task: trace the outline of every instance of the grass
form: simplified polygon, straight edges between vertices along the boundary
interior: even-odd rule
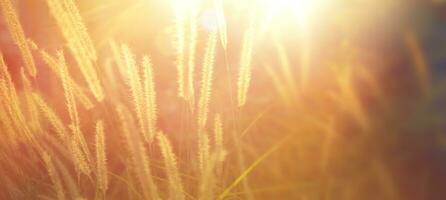
[[[173,2],[167,6],[173,13],[172,18],[141,10],[145,2],[140,1],[128,11],[71,0],[45,0],[48,11],[54,30],[39,24],[38,33],[49,33],[57,39],[51,45],[32,37],[13,4],[10,0],[0,0],[1,15],[5,21],[12,45],[21,54],[16,56],[0,52],[0,184],[0,199],[173,199],[177,200],[248,199],[304,199],[308,200],[349,199],[437,199],[445,193],[437,186],[444,182],[441,163],[435,155],[444,150],[443,121],[444,113],[429,113],[444,91],[437,90],[428,61],[415,31],[402,31],[401,36],[404,49],[408,53],[407,66],[392,65],[392,56],[370,59],[382,49],[372,50],[355,43],[355,38],[343,35],[338,43],[320,42],[290,24],[290,17],[275,21],[253,4],[240,13],[226,1],[203,1]],[[155,30],[168,40],[157,48],[145,47],[164,42],[159,36],[147,35],[151,42],[136,43],[119,35],[94,33],[94,17],[87,13],[116,13],[118,17],[99,18],[104,24],[127,23],[118,25],[130,28],[123,33],[132,33],[131,25],[141,21],[131,19],[132,13],[167,20],[171,26],[167,31]],[[208,27],[200,17],[207,7],[212,8],[214,26]],[[338,19],[325,19],[337,27]],[[136,33],[146,34],[144,27],[138,27]],[[344,29],[338,31],[355,32],[348,26]]]

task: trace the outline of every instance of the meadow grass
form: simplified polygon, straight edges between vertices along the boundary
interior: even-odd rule
[[[418,95],[393,93],[392,87],[382,84],[380,69],[365,67],[341,53],[324,57],[324,61],[312,60],[310,49],[294,47],[293,40],[282,35],[289,27],[275,29],[265,33],[263,29],[268,23],[256,10],[239,15],[243,18],[235,27],[232,14],[223,0],[207,2],[214,10],[216,29],[202,30],[200,16],[207,4],[199,0],[173,3],[172,54],[161,59],[157,51],[144,52],[130,43],[107,37],[108,45],[100,46],[84,19],[84,14],[75,0],[46,0],[49,11],[61,37],[56,50],[34,41],[24,32],[15,8],[10,0],[0,0],[0,7],[14,45],[19,49],[22,66],[17,77],[0,50],[0,135],[0,184],[0,199],[168,199],[177,200],[202,199],[315,199],[405,199],[407,189],[402,186],[402,175],[411,173],[411,169],[398,171],[407,161],[397,162],[385,152],[401,153],[411,136],[403,133],[428,129],[442,125],[437,118],[427,115],[427,125],[415,123],[410,129],[404,125],[418,117],[417,113],[429,108],[434,92],[428,63],[415,33],[409,31],[403,36],[413,67],[405,68],[416,82],[412,88]],[[414,187],[420,187],[418,196],[429,193],[434,184],[431,172],[423,168]],[[414,145],[414,149],[429,147]]]

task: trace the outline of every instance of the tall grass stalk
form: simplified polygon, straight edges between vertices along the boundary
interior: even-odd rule
[[[199,167],[202,171],[204,168],[204,164],[209,158],[209,137],[206,132],[205,128],[207,121],[209,110],[209,105],[211,96],[214,66],[216,49],[217,37],[216,32],[211,32],[208,38],[207,45],[205,52],[203,64],[202,69],[202,77],[201,82],[200,95],[198,107],[198,144],[199,148],[198,152],[199,158]]]
[[[55,166],[50,156],[47,152],[43,152],[42,155],[42,157],[49,175],[51,180],[53,184],[54,189],[56,193],[57,199],[62,200],[66,199],[65,198],[64,190],[63,188],[61,179],[59,175],[56,170]]]
[[[157,113],[156,94],[154,76],[153,71],[153,67],[150,60],[149,56],[144,56],[142,61],[143,73],[143,81],[144,109],[146,122],[148,133],[148,138],[150,142],[156,136],[157,127]]]
[[[185,198],[184,190],[182,184],[182,182],[178,168],[175,154],[173,152],[172,146],[169,141],[167,137],[161,132],[159,132],[157,136],[158,141],[164,161],[165,171],[167,175],[168,179],[170,199],[180,200],[184,200]]]
[[[120,127],[125,139],[129,153],[131,162],[129,166],[132,166],[133,172],[139,182],[141,186],[143,195],[145,199],[152,199],[156,200],[161,199],[151,171],[150,166],[149,160],[146,154],[146,149],[140,139],[140,135],[134,133],[130,131],[129,123],[129,119],[133,118],[126,112],[124,107],[120,105],[117,109],[118,116],[121,124]]]
[[[32,55],[30,47],[28,45],[27,38],[24,32],[18,16],[16,11],[11,1],[9,0],[0,0],[0,6],[5,20],[9,31],[15,44],[19,47],[23,61],[24,61],[27,73],[33,77],[36,77],[37,71],[34,59]]]
[[[96,171],[98,188],[104,195],[108,188],[107,162],[106,153],[105,141],[104,130],[104,126],[103,121],[99,120],[96,124],[96,164],[97,164],[96,168],[97,172]]]
[[[62,82],[67,107],[71,123],[69,127],[71,130],[72,136],[71,147],[72,152],[74,157],[74,161],[80,171],[86,174],[89,174],[91,170],[89,164],[91,160],[90,152],[85,139],[80,127],[80,120],[76,102],[74,97],[73,90],[68,78],[69,76],[68,68],[67,68],[63,52],[59,51],[57,54],[59,67],[60,67],[60,75]]]
[[[85,108],[88,110],[92,109],[94,106],[94,104],[90,98],[84,91],[82,87],[74,81],[72,77],[69,74],[67,78],[73,88],[73,92],[77,101]],[[56,75],[60,79],[62,79],[60,71],[61,70],[57,60],[58,59],[53,56],[51,56],[48,52],[44,50],[40,50],[39,52],[40,54],[42,59],[45,63]]]
[[[194,109],[195,99],[195,88],[194,84],[195,80],[195,76],[196,56],[196,52],[198,32],[198,26],[199,4],[200,0],[192,0],[188,3],[190,4],[189,17],[189,28],[188,33],[189,37],[188,44],[188,55],[187,74],[186,87],[185,85],[187,98],[191,108]]]
[[[252,17],[250,24],[248,28],[244,33],[242,50],[238,77],[237,88],[238,88],[237,93],[237,102],[239,107],[245,105],[247,99],[247,95],[251,79],[251,69],[254,40],[254,32],[255,34],[254,25],[254,21]]]
[[[185,66],[186,48],[186,21],[187,13],[184,8],[185,7],[180,6],[183,4],[177,4],[177,2],[173,2],[174,6],[175,17],[176,39],[175,47],[176,45],[177,55],[176,62],[178,81],[178,95],[183,98],[186,98],[186,89],[185,78],[186,80],[185,73]]]
[[[74,0],[47,0],[52,16],[54,17],[59,27],[62,31],[64,37],[68,44],[68,46],[77,63],[77,64],[91,91],[98,101],[102,101],[104,97],[103,89],[102,88],[95,65],[97,58],[95,49],[92,41],[88,33],[85,25]]]

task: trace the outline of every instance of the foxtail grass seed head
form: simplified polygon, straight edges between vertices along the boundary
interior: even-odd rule
[[[97,167],[96,165],[97,171],[97,180],[98,188],[104,193],[108,190],[108,186],[107,163],[105,141],[104,129],[104,125],[103,121],[98,121],[96,124],[96,159]]]
[[[97,59],[96,51],[85,25],[74,0],[47,0],[48,5],[52,14],[61,30],[70,50],[76,61],[79,68],[91,91],[98,101],[102,101],[104,97],[103,89],[99,80],[97,71],[95,66],[94,66]]]
[[[217,40],[216,36],[216,32],[211,32],[208,38],[207,45],[205,51],[202,68],[202,73],[200,91],[200,96],[198,104],[198,125],[199,129],[204,128],[206,124],[208,116],[210,99],[211,97],[214,68],[216,49],[216,44]]]
[[[198,32],[198,20],[200,1],[198,0],[192,0],[189,5],[190,5],[188,20],[189,20],[189,28],[188,33],[189,37],[188,44],[188,56],[187,71],[185,75],[187,78],[185,88],[186,98],[190,104],[191,108],[194,108],[195,100],[195,84],[194,86],[195,79],[196,57],[197,44]]]
[[[146,154],[146,149],[140,139],[140,135],[136,134],[132,132],[129,126],[129,122],[131,117],[129,113],[125,112],[125,108],[121,105],[116,108],[121,125],[121,132],[123,133],[129,152],[130,159],[133,172],[137,177],[142,189],[142,193],[145,199],[160,199],[160,195],[156,184],[153,178],[150,167],[150,162]]]
[[[58,172],[57,172],[53,161],[49,154],[47,152],[43,152],[42,155],[42,157],[49,175],[55,191],[56,193],[57,199],[61,200],[65,199],[64,189],[63,189],[61,180],[59,175]]]
[[[187,14],[185,10],[181,5],[182,4],[175,4],[175,1],[174,4],[175,19],[176,37],[176,45],[177,55],[176,62],[178,81],[178,95],[183,98],[185,98],[185,79],[186,79],[185,75],[185,71],[186,45],[186,14]]]
[[[241,58],[240,63],[239,73],[237,85],[238,90],[237,91],[237,98],[238,106],[241,107],[245,104],[247,99],[247,95],[251,79],[251,66],[254,41],[254,32],[255,34],[253,18],[251,20],[250,25],[247,30],[246,30],[243,38],[243,42]]]
[[[145,112],[145,116],[148,134],[149,141],[152,141],[156,134],[157,128],[157,111],[156,96],[154,76],[153,71],[153,67],[150,60],[149,56],[144,56],[142,61],[143,73],[143,87],[144,85],[143,91],[144,101],[143,103]]]
[[[16,11],[13,6],[11,0],[0,0],[0,7],[2,11],[3,15],[3,19],[5,19],[8,28],[14,42],[19,48],[23,61],[24,61],[27,73],[33,77],[36,77],[37,72],[34,59],[31,52],[29,45],[18,16]]]
[[[165,172],[167,174],[168,180],[169,190],[171,200],[172,199],[182,200],[185,199],[184,190],[182,184],[182,182],[178,168],[177,163],[176,157],[174,153],[171,145],[167,137],[161,132],[160,131],[157,135],[158,142],[160,147],[162,156],[164,160]]]
[[[145,103],[144,88],[141,79],[140,71],[137,65],[133,54],[130,49],[127,45],[122,45],[121,50],[122,48],[122,54],[127,70],[126,81],[130,89],[131,94],[136,115],[137,115],[137,119],[141,134],[142,134],[145,140],[149,140],[149,137],[147,129],[145,117],[144,115],[145,111],[144,107]]]

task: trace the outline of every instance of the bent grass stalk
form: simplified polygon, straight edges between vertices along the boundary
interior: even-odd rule
[[[157,118],[157,113],[156,96],[154,76],[153,72],[153,68],[149,57],[148,56],[144,56],[142,61],[143,73],[143,83],[144,89],[143,87],[144,102],[145,116],[148,133],[148,137],[149,141],[152,141],[156,134],[157,128],[156,130]]]
[[[32,55],[31,50],[27,41],[27,37],[26,37],[16,12],[11,1],[9,0],[0,0],[0,6],[5,20],[11,36],[15,44],[18,46],[28,74],[32,76],[32,77],[36,77],[37,72],[33,56]]]
[[[214,66],[216,49],[217,37],[216,32],[213,32],[209,35],[205,52],[202,70],[202,77],[201,82],[200,95],[198,107],[198,140],[199,150],[198,154],[199,160],[199,166],[200,170],[205,169],[204,164],[209,158],[209,139],[205,129],[206,124],[208,116],[209,108],[209,104],[211,96]]]
[[[289,93],[291,99],[293,99],[297,98],[297,94],[296,93],[297,89],[295,86],[295,78],[293,75],[292,67],[290,63],[289,57],[287,53],[285,48],[279,38],[274,38],[275,42],[274,43],[279,60],[280,64],[281,74],[282,75],[284,84],[280,87],[284,88],[288,88],[287,93]],[[301,76],[301,86],[304,88],[305,85],[302,83],[306,82],[306,78],[302,78],[307,76],[302,72]],[[308,67],[303,64],[302,63],[301,70],[301,71],[306,71],[304,68]],[[286,87],[282,86],[286,84]]]
[[[189,103],[192,110],[193,110],[195,102],[195,88],[194,83],[195,65],[196,51],[198,32],[198,27],[197,22],[199,6],[199,0],[191,0],[190,2],[189,25],[189,29],[188,56],[187,79],[186,85],[185,87],[187,91],[186,90],[187,99]]]
[[[144,117],[144,103],[145,105],[143,87],[139,73],[138,67],[135,60],[134,56],[130,50],[127,45],[122,45],[122,54],[125,65],[127,69],[126,80],[131,92],[134,107],[137,117],[138,124],[141,132],[145,140],[149,140],[149,138],[146,127],[146,121]]]
[[[179,5],[175,4],[178,2],[174,2],[175,21],[176,33],[176,45],[177,55],[176,62],[178,81],[178,95],[183,98],[187,97],[186,96],[185,91],[185,67],[186,45],[186,29],[185,31],[186,23],[186,13],[183,7]]]
[[[218,113],[215,117],[214,126],[214,153],[216,156],[215,160],[216,164],[215,169],[216,167],[216,176],[220,176],[222,172],[222,168],[223,168],[222,164],[225,158],[226,154],[226,152],[223,141],[223,127],[221,119],[221,117]]]
[[[31,83],[22,67],[21,69],[21,76],[23,87],[23,92],[25,100],[26,106],[26,108],[28,115],[29,122],[33,132],[40,132],[42,129],[40,122],[39,113],[35,103],[32,96],[33,91]]]
[[[7,110],[4,108],[3,103],[4,105],[3,101],[0,100],[0,127],[3,129],[1,130],[5,130],[5,137],[6,139],[4,141],[5,143],[9,141],[11,144],[15,144],[16,142],[17,135],[16,134],[16,130],[14,129],[13,122],[9,116]],[[0,79],[0,94],[2,94],[4,89],[5,87],[4,81]]]
[[[88,110],[93,109],[94,105],[92,101],[83,90],[80,85],[76,83],[70,75],[69,74],[67,78],[73,88],[73,92],[75,96],[77,101],[85,108]],[[45,63],[56,75],[60,80],[61,78],[60,68],[57,59],[52,56],[47,52],[43,50],[39,50],[42,59]]]
[[[212,89],[212,85],[214,69],[215,58],[216,48],[216,32],[212,32],[208,37],[208,39],[204,56],[202,68],[202,72],[200,92],[200,96],[198,106],[198,125],[199,129],[203,129],[205,126],[207,121],[209,109],[209,104],[211,96]]]
[[[95,96],[98,101],[102,101],[104,97],[103,90],[96,70],[94,64],[97,59],[96,56],[96,52],[93,44],[74,1],[72,0],[47,0],[52,16],[54,17],[66,40],[69,48],[75,59],[81,72],[94,96]]]
[[[118,104],[117,111],[118,115],[121,126],[121,131],[123,134],[126,142],[130,157],[132,169],[138,180],[141,185],[142,190],[144,199],[152,199],[156,200],[160,199],[158,189],[155,183],[151,172],[149,160],[146,154],[146,150],[143,144],[139,138],[141,136],[130,131],[128,120],[132,118],[129,113],[125,112],[124,107]]]
[[[182,181],[180,175],[177,165],[177,163],[175,155],[174,155],[172,147],[166,136],[161,132],[159,132],[157,136],[157,137],[161,151],[162,156],[164,160],[164,164],[166,169],[166,172],[168,179],[170,197],[171,199],[180,200],[184,200],[185,198],[184,190],[182,185]]]
[[[68,141],[67,135],[67,131],[64,123],[61,119],[45,101],[38,93],[33,93],[32,96],[34,101],[42,114],[48,121],[51,125],[59,138],[63,141]]]
[[[81,133],[79,116],[76,103],[74,97],[73,93],[72,86],[68,80],[69,74],[64,57],[63,52],[59,51],[57,54],[58,59],[58,63],[60,67],[60,76],[62,79],[62,83],[67,107],[69,115],[71,121],[70,128],[72,132],[72,136],[74,140],[72,140],[71,146],[74,157],[74,162],[78,165],[78,169],[82,172],[88,175],[91,171],[88,164],[91,160],[90,157],[90,153],[86,142],[82,132]]]
[[[53,162],[50,156],[47,152],[43,152],[42,155],[45,165],[51,180],[53,184],[54,189],[56,193],[57,199],[62,200],[66,199],[65,198],[64,189],[63,189],[61,180],[59,175],[57,172]]]
[[[74,178],[65,165],[59,159],[54,161],[56,161],[57,170],[58,168],[61,175],[61,179],[65,184],[67,189],[65,193],[71,196],[71,199],[75,199],[75,198],[80,196],[79,189],[76,184]]]
[[[1,88],[0,88],[4,98],[4,105],[7,109],[11,117],[15,127],[15,129],[24,134],[25,138],[32,142],[36,143],[34,136],[31,131],[26,122],[25,116],[23,114],[22,109],[20,105],[20,100],[17,94],[16,88],[8,71],[8,67],[4,61],[2,53],[0,51],[0,80],[4,80]]]
[[[225,51],[227,50],[227,45],[228,41],[227,36],[227,27],[225,17],[224,7],[223,2],[222,0],[215,0],[215,3],[217,11],[217,22],[219,30],[220,40],[222,46]]]
[[[107,164],[106,153],[105,141],[104,130],[104,126],[103,121],[99,120],[96,124],[96,150],[97,176],[97,180],[98,188],[104,195],[106,191],[107,191],[108,187]]]
[[[237,97],[238,106],[241,107],[245,105],[247,99],[247,95],[250,83],[251,77],[251,67],[254,38],[254,20],[251,18],[250,26],[248,28],[245,32],[243,42],[241,58],[240,63],[239,73],[237,85],[238,89],[238,93]]]
[[[221,200],[226,198],[230,193],[238,184],[242,183],[249,174],[263,161],[273,153],[279,149],[287,140],[287,139],[291,137],[291,134],[286,136],[281,140],[275,144],[269,149],[261,155],[244,170],[239,176],[235,178],[233,182],[230,184],[219,194],[217,199]]]

